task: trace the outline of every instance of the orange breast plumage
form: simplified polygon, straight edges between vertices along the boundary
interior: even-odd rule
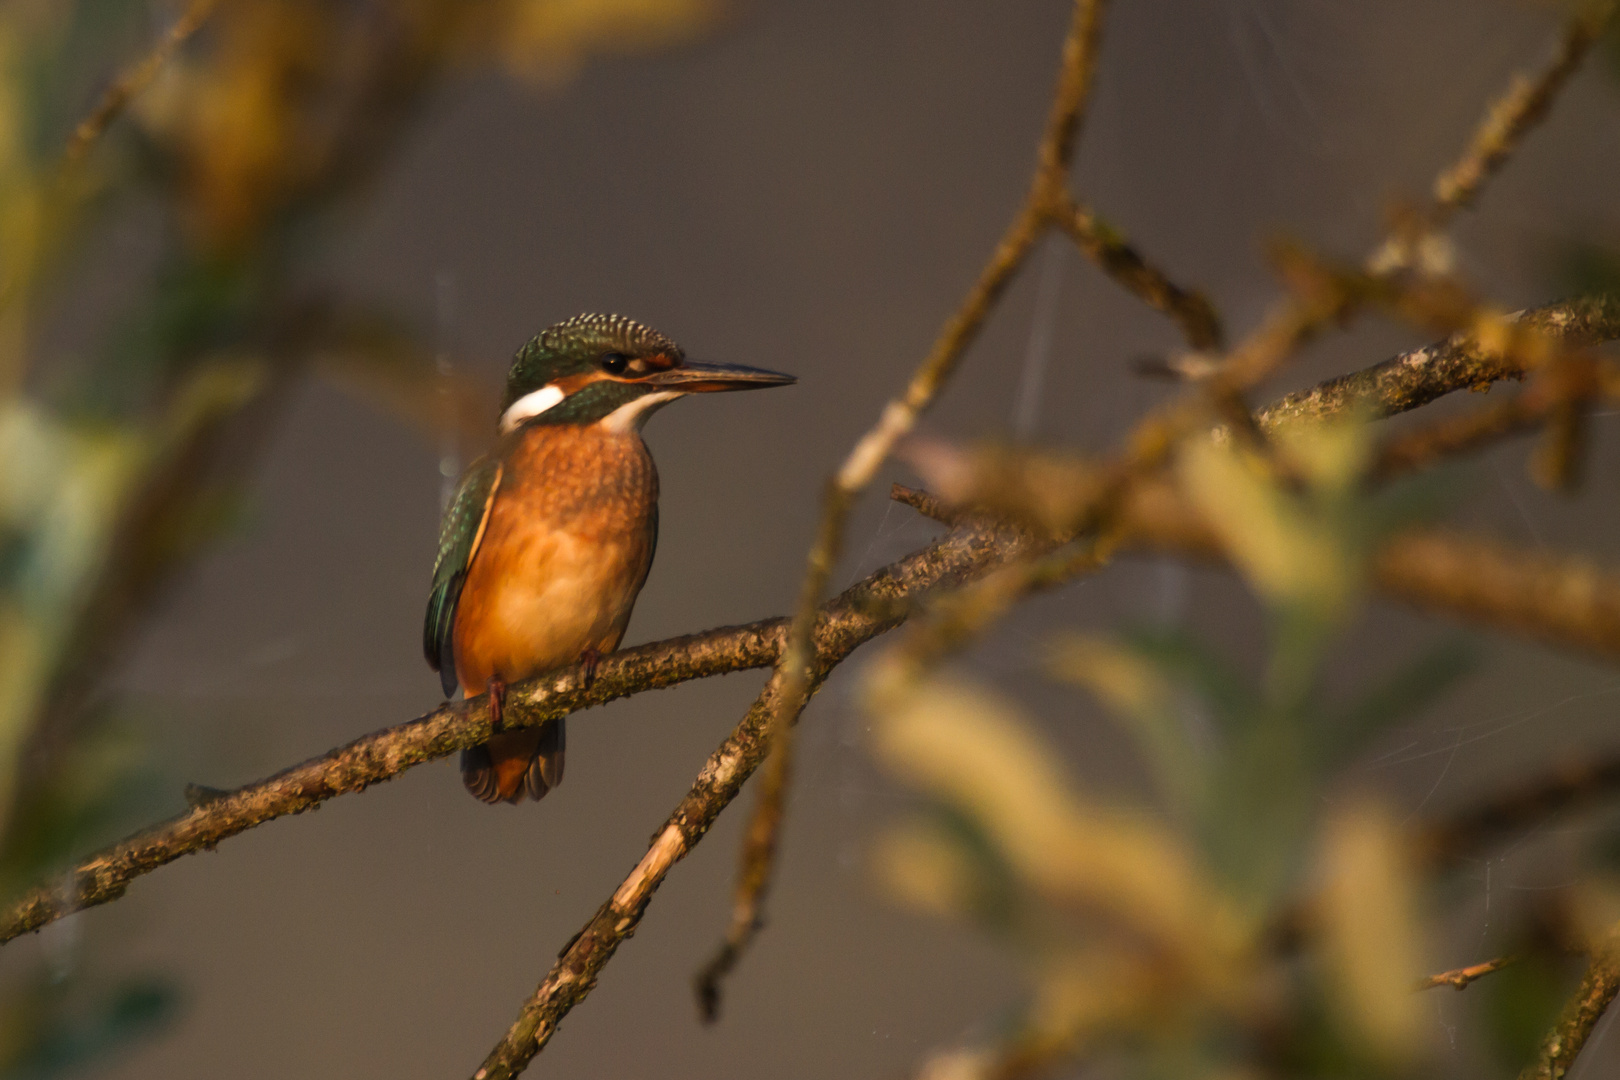
[[[532,425],[518,432],[505,452],[500,484],[460,595],[453,631],[457,678],[469,694],[481,693],[493,676],[511,683],[577,660],[589,649],[603,654],[616,648],[625,630],[636,597],[647,575],[656,541],[657,472],[639,434],[607,432],[598,425]]]

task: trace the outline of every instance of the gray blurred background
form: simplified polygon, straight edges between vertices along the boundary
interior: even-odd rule
[[[593,62],[574,83],[549,90],[478,77],[437,96],[379,188],[359,201],[323,272],[347,292],[392,304],[445,344],[494,401],[511,352],[542,326],[582,310],[618,311],[662,328],[696,356],[795,372],[794,390],[679,403],[648,425],[663,484],[661,547],[626,640],[635,643],[786,612],[796,591],[822,480],[925,351],[1024,194],[1070,7],[1064,0],[748,0],[698,43],[640,59]],[[466,796],[449,761],[259,829],[137,881],[126,898],[8,947],[106,969],[171,971],[185,994],[177,1021],[100,1071],[104,1077],[461,1076],[473,1070],[565,943],[615,886],[765,678],[750,672],[633,698],[573,719],[568,782],[539,805],[489,808]],[[1353,259],[1371,247],[1395,198],[1421,195],[1511,71],[1543,57],[1555,24],[1547,8],[1474,0],[1139,0],[1115,4],[1077,166],[1081,193],[1177,279],[1205,289],[1237,335],[1276,297],[1261,242],[1285,234]],[[174,813],[184,781],[231,787],[436,706],[440,695],[418,645],[440,499],[439,447],[356,398],[309,384],[256,474],[250,518],[168,601],[117,678],[134,727],[153,744]],[[724,930],[744,798],[662,888],[641,927],[534,1067],[537,1075],[577,1077],[893,1076],[938,1044],[985,1035],[1018,990],[1011,967],[978,938],[895,911],[870,883],[863,844],[901,799],[869,766],[852,697],[859,655],[810,707],[770,926],[734,978],[720,1024],[698,1025],[688,980]],[[1035,257],[926,426],[949,437],[1009,437],[1102,450],[1171,388],[1131,374],[1131,359],[1175,347],[1173,329],[1065,248]],[[1509,770],[1615,740],[1613,672],[1517,642],[1488,641],[1484,670],[1415,727],[1401,729],[1353,776],[1417,815],[1464,803]],[[1620,99],[1599,59],[1457,231],[1464,273],[1509,306],[1555,299],[1561,254],[1573,237],[1619,237]],[[1036,648],[1052,628],[1169,620],[1201,628],[1242,661],[1258,656],[1260,614],[1230,576],[1129,560],[1032,606],[968,661],[1037,706],[1079,776],[1115,790],[1136,783],[1124,742],[1092,710],[1035,683]],[[1617,447],[1610,420],[1596,422],[1595,482],[1575,501],[1545,496],[1524,477],[1522,444],[1495,451],[1460,475],[1461,518],[1512,541],[1615,558]],[[1494,919],[1563,873],[1555,841],[1464,872],[1440,966],[1490,956]],[[856,517],[839,586],[926,542],[937,529],[882,498],[893,468]],[[1408,612],[1374,606],[1346,643],[1339,680],[1382,669],[1442,628]],[[1376,320],[1320,346],[1272,392],[1373,362],[1422,339]],[[1463,1023],[1456,994],[1433,999],[1437,1026]],[[1031,371],[1044,374],[1021,425],[1014,414]],[[85,304],[117,287],[87,282]],[[1614,1066],[1594,1054],[1587,1080]]]

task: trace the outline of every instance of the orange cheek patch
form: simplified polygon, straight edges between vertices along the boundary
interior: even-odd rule
[[[594,370],[566,376],[553,380],[551,384],[569,396],[594,383],[609,381],[625,384],[641,383],[650,372],[668,370],[679,365],[679,359],[663,353],[638,358],[646,367],[646,371],[633,374],[614,375],[600,370]]]
[[[570,396],[579,390],[593,383],[609,378],[605,373],[596,371],[567,376],[553,381],[551,385],[555,386],[563,392],[565,396]]]

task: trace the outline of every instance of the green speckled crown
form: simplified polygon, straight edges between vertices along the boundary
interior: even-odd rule
[[[606,431],[620,434],[639,432],[648,415],[668,402],[685,395],[785,385],[794,381],[791,376],[750,367],[688,361],[679,346],[665,336],[638,322],[617,315],[584,314],[549,327],[518,351],[510,371],[499,424],[503,435],[534,427],[602,423]]]
[[[503,412],[515,401],[561,377],[593,371],[604,354],[621,353],[630,358],[663,355],[678,365],[684,358],[684,353],[676,343],[654,329],[624,316],[608,314],[581,314],[548,327],[517,351],[508,376],[506,392],[501,407]]]

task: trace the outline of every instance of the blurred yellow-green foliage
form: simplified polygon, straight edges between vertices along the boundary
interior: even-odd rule
[[[1225,440],[1193,440],[1182,452],[1177,475],[1271,614],[1272,644],[1267,669],[1252,677],[1185,634],[1145,629],[1110,637],[1069,634],[1050,643],[1049,676],[1092,695],[1130,736],[1155,786],[1144,802],[1078,788],[1037,726],[1012,699],[959,673],[915,663],[922,627],[875,666],[868,685],[876,755],[919,799],[917,813],[885,835],[875,849],[876,871],[893,896],[917,910],[979,928],[1005,944],[1027,972],[1029,993],[996,1046],[955,1049],[931,1060],[923,1075],[942,1078],[1022,1075],[1072,1058],[1114,1060],[1132,1076],[1418,1075],[1437,1065],[1416,984],[1431,968],[1433,874],[1419,865],[1410,831],[1370,792],[1328,794],[1351,757],[1386,726],[1430,701],[1469,667],[1468,650],[1449,641],[1348,703],[1329,696],[1319,675],[1332,641],[1356,610],[1373,544],[1420,502],[1398,488],[1370,495],[1363,482],[1370,429],[1354,421],[1282,430],[1266,454]],[[1043,492],[1022,516],[1038,523],[1064,495],[1052,457],[1027,458],[1040,480],[1007,482],[1019,455],[996,450],[988,467],[937,448],[922,461],[927,478],[971,506],[996,500],[1005,514],[1020,512],[1009,491]],[[1066,475],[1084,487],[1088,472],[1076,463]],[[1544,996],[1524,1006],[1544,1019]],[[998,478],[975,490],[972,475]]]
[[[223,0],[152,6],[101,0],[16,0],[0,7],[0,799],[0,892],[12,892],[132,820],[139,755],[119,737],[97,692],[97,675],[162,589],[230,521],[240,479],[298,379],[324,375],[424,423],[459,425],[470,411],[436,373],[406,320],[315,288],[303,271],[319,254],[335,208],[375,178],[437,84],[485,68],[543,86],[565,80],[593,55],[659,48],[703,31],[722,13],[716,0],[400,0],[363,4],[310,0]],[[56,975],[32,982],[13,976],[0,1012],[0,1075],[55,1076],[162,1016],[173,994],[159,982],[75,989]],[[145,286],[105,328],[87,358],[40,354],[35,329],[108,222],[134,211],[161,216],[163,241]]]

